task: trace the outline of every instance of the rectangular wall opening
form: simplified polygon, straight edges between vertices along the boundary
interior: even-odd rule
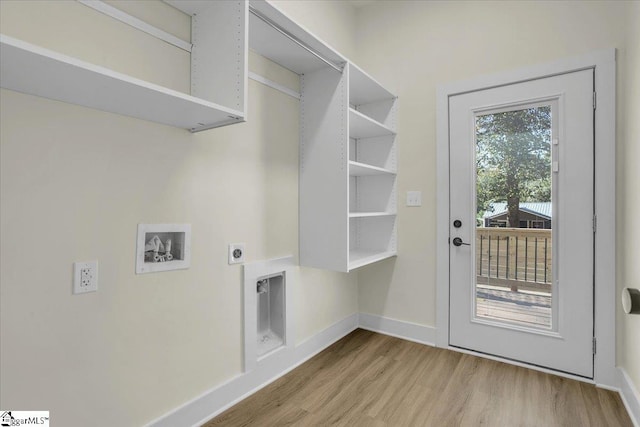
[[[275,275],[258,278],[256,282],[257,304],[257,353],[258,359],[262,357],[285,344],[285,280],[284,271]]]

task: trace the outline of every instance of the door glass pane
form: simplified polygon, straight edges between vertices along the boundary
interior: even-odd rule
[[[505,112],[477,115],[475,121],[476,143],[476,220],[475,265],[476,273],[475,296],[475,318],[546,329],[552,328],[552,143],[552,105],[539,105]]]

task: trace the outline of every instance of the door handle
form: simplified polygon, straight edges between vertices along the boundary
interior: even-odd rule
[[[470,246],[470,244],[468,243],[464,243],[462,239],[459,237],[455,237],[452,242],[455,245],[453,246],[458,246],[465,245]]]

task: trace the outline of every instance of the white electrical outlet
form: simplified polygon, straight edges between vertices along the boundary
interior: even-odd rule
[[[98,261],[92,261],[88,262],[74,262],[74,282],[73,293],[77,294],[97,291],[98,287]]]
[[[245,243],[237,243],[235,244],[230,244],[228,254],[228,262],[230,265],[233,264],[243,263],[245,259]]]

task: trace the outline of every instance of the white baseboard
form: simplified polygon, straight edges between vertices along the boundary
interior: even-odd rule
[[[176,427],[199,426],[222,412],[290,371],[354,330],[358,328],[358,312],[330,326],[292,349],[283,348],[277,357],[270,357],[259,363],[257,367],[251,371],[238,375],[225,383],[206,392],[165,415],[149,423],[148,427]]]
[[[365,313],[359,313],[359,324],[360,328],[380,333],[431,346],[435,346],[436,330],[434,327],[426,326]]]
[[[635,427],[640,427],[640,395],[626,372],[623,368],[618,368],[620,377],[620,396]]]

